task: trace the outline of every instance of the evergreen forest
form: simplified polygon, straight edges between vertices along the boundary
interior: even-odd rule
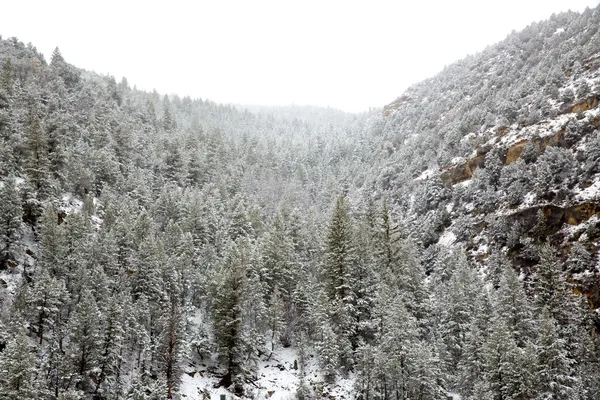
[[[600,55],[600,6],[585,11],[556,14],[445,68],[436,75],[409,88],[386,107],[358,114],[310,106],[244,107],[138,89],[122,79],[87,71],[67,62],[57,47],[49,61],[31,44],[0,36],[0,400],[329,399],[390,400],[596,400],[600,398]]]

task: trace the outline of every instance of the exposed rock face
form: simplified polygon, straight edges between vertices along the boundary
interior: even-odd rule
[[[590,122],[593,127],[596,128],[600,128],[600,114],[599,114]]]
[[[444,182],[451,185],[465,181],[471,178],[476,169],[482,167],[485,162],[485,157],[490,149],[486,147],[477,149],[477,156],[472,158],[461,164],[449,167],[443,170],[440,176]],[[561,130],[552,135],[534,139],[533,141],[536,145],[539,152],[543,152],[545,148],[549,146],[568,147],[567,141],[565,138],[565,131]],[[530,140],[524,139],[509,147],[506,151],[504,158],[504,164],[509,165],[519,160],[525,147],[530,143]],[[595,127],[600,126],[600,116],[591,123]]]
[[[575,113],[587,111],[592,109],[598,106],[600,100],[600,96],[598,95],[592,95],[585,100],[581,102],[576,104],[571,108],[571,112]]]
[[[506,217],[509,222],[517,222],[523,225],[524,229],[528,230],[534,227],[538,221],[538,212],[541,210],[546,219],[546,225],[550,233],[554,233],[560,229],[565,221],[565,208],[551,204],[535,206],[520,210]]]
[[[590,218],[595,215],[600,218],[600,205],[599,201],[594,203],[584,203],[574,206],[569,207],[565,209],[565,216],[566,222],[570,225],[577,225],[582,222],[586,221]]]
[[[471,175],[467,171],[464,164],[458,166],[449,168],[443,171],[440,176],[440,177],[444,183],[451,185],[465,181],[471,178]]]
[[[523,140],[512,146],[507,150],[504,162],[505,165],[511,164],[517,161],[520,157],[524,149],[529,142],[529,140]]]
[[[403,95],[391,103],[385,106],[384,106],[382,114],[383,117],[387,117],[391,115],[392,114],[394,110],[396,110],[404,103],[411,100],[411,99],[408,95]]]
[[[440,176],[444,182],[451,185],[465,181],[471,178],[476,169],[483,166],[485,161],[485,155],[490,149],[487,147],[477,149],[477,156],[468,160],[464,163],[443,169]],[[563,129],[549,136],[533,139],[533,143],[535,143],[539,152],[543,152],[546,147],[550,146],[569,147],[568,141],[565,137],[565,130]],[[522,154],[524,149],[530,141],[529,139],[524,139],[509,147],[506,151],[504,159],[504,164],[509,165],[519,160]],[[586,100],[566,108],[564,112],[571,112],[576,113],[590,110],[596,107],[600,104],[600,95],[594,95],[587,98]],[[594,128],[600,128],[600,115],[590,121],[590,125]],[[500,137],[506,134],[506,127],[498,128],[497,135]],[[390,114],[392,107],[397,103],[393,103],[388,106]]]
[[[600,218],[600,202],[585,202],[578,204],[565,207],[549,204],[536,206],[524,209],[507,216],[507,219],[512,222],[520,222],[527,229],[531,229],[537,222],[538,211],[541,210],[546,218],[546,225],[549,229],[549,233],[552,234],[556,232],[566,223],[570,225],[577,225],[586,221],[594,215]]]
[[[484,153],[470,159],[464,163],[459,165],[448,168],[441,173],[440,177],[445,183],[450,184],[454,184],[462,182],[471,179],[473,175],[476,170],[484,165],[485,159],[485,153]]]
[[[565,138],[565,130],[560,130],[553,135],[535,139],[533,141],[536,145],[539,152],[543,152],[545,148],[551,145],[555,146],[564,147],[568,147]],[[526,139],[519,142],[508,148],[505,158],[504,163],[508,165],[517,161],[520,157],[524,149],[529,142],[531,141]]]
[[[563,207],[550,204],[531,207],[506,216],[507,220],[511,223],[520,223],[527,232],[538,224],[539,212],[541,211],[545,218],[544,225],[546,233],[553,243],[563,253],[563,259],[567,258],[571,248],[571,245],[564,246],[564,237],[555,235],[563,228],[565,223],[571,225],[578,225],[589,220],[594,215],[600,218],[600,200],[593,202],[584,202],[579,204]],[[588,283],[584,285],[580,282],[574,279],[575,288],[578,293],[585,295],[590,305],[593,309],[600,308],[600,282],[596,282],[592,284]],[[531,272],[530,268],[535,266],[536,262],[531,260],[518,250],[509,252],[514,264],[524,268],[525,271]],[[594,240],[600,238],[600,231],[596,231],[589,239]],[[597,326],[600,332],[600,319]]]

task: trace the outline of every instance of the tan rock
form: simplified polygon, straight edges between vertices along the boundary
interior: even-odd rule
[[[525,147],[529,142],[528,140],[522,140],[509,148],[507,151],[504,163],[506,166],[515,162],[520,158],[523,151]]]
[[[585,100],[581,102],[574,105],[573,106],[571,112],[575,113],[587,111],[592,109],[598,106],[599,102],[599,96],[595,95],[589,97]]]

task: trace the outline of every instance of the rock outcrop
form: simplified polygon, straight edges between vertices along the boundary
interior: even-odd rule
[[[477,155],[476,157],[470,159],[464,163],[454,166],[445,169],[441,171],[440,177],[444,182],[451,185],[465,181],[471,179],[473,175],[476,170],[484,165],[485,161],[485,153]]]
[[[545,148],[549,146],[568,147],[568,143],[565,139],[565,130],[561,130],[552,135],[533,139],[533,143],[537,146],[538,152],[543,152]],[[513,145],[507,149],[504,159],[504,164],[507,165],[514,163],[520,158],[524,149],[532,140],[525,139]]]
[[[515,162],[520,158],[523,151],[526,146],[529,142],[529,140],[523,140],[508,148],[505,156],[504,163],[506,166]]]
[[[411,100],[411,98],[407,95],[403,95],[389,104],[383,107],[382,116],[386,117],[390,116],[393,112],[393,111],[398,109],[403,104],[406,102]]]
[[[568,206],[560,206],[551,204],[539,205],[523,209],[508,215],[506,218],[510,222],[520,222],[527,230],[532,228],[538,221],[538,211],[541,210],[546,219],[545,223],[548,229],[548,234],[553,234],[562,228],[565,223],[569,225],[577,225],[588,220],[595,215],[600,219],[600,201],[594,202],[585,202]]]
[[[585,100],[576,104],[572,106],[571,111],[571,112],[575,113],[587,111],[592,109],[598,106],[600,99],[600,95],[592,95]]]

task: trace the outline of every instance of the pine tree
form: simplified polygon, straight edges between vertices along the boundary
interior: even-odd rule
[[[419,258],[419,251],[416,245],[412,239],[408,238],[398,242],[399,254],[401,254],[401,258],[397,263],[397,275],[396,279],[390,278],[390,282],[395,282],[398,289],[403,296],[406,307],[417,320],[424,334],[429,330],[428,325],[427,318],[430,312],[429,297],[425,281],[425,272],[422,264]]]
[[[324,273],[326,277],[328,297],[332,300],[336,300],[344,302],[352,302],[352,274],[355,261],[355,248],[352,238],[352,228],[350,216],[347,208],[344,196],[343,195],[338,198],[330,224],[327,239],[327,260]]]
[[[568,400],[577,399],[577,394],[575,390],[576,384],[576,380],[573,376],[572,365],[573,361],[569,357],[565,348],[566,344],[564,339],[560,338],[558,326],[549,309],[545,306],[541,314],[540,328],[540,335],[538,347],[538,355],[537,372],[540,383],[539,393],[538,399],[547,399]]]
[[[164,170],[163,174],[165,178],[177,185],[183,185],[186,175],[187,177],[186,162],[185,157],[180,150],[182,146],[179,142],[168,142],[166,145],[166,152],[164,160]]]
[[[501,249],[497,248],[493,248],[487,260],[487,272],[486,276],[487,280],[492,282],[494,288],[498,288],[500,284],[500,280],[503,275],[506,268],[512,268],[510,261],[507,256],[503,253]],[[496,242],[500,240],[500,238],[494,238]],[[501,235],[506,232],[502,232]],[[503,228],[497,229],[499,230]]]
[[[58,66],[63,63],[65,62],[65,61],[58,47],[55,47],[51,56],[51,61],[50,65],[53,66]]]
[[[251,299],[259,301],[263,293],[257,292],[251,281],[251,256],[248,242],[243,242],[230,244],[215,278],[212,294],[211,317],[216,342],[220,358],[226,367],[227,371],[220,384],[227,387],[234,383],[234,392],[239,393],[244,391],[241,381],[244,368],[254,361],[258,350],[252,336],[258,334],[253,324],[257,321],[254,317],[261,317],[252,313],[252,308],[258,305],[250,304],[248,297],[252,295],[252,290],[258,296]]]
[[[464,355],[458,363],[457,382],[461,394],[468,398],[476,393],[477,384],[482,382],[482,377],[484,373],[486,362],[485,345],[489,335],[490,329],[490,314],[492,310],[488,295],[485,291],[474,298],[475,305],[474,309],[475,313],[465,337]]]
[[[39,390],[37,386],[38,371],[36,367],[36,359],[30,348],[26,334],[23,330],[19,330],[15,337],[8,343],[6,348],[0,354],[0,398],[8,400],[37,400],[39,395]]]
[[[594,286],[598,279],[600,272],[595,267],[595,261],[593,254],[588,251],[580,242],[575,242],[572,247],[571,252],[567,261],[568,271],[575,276],[573,276],[574,280],[577,280],[584,292],[589,291]]]
[[[344,367],[351,368],[352,364],[352,352],[358,346],[357,339],[356,294],[353,290],[356,286],[356,275],[357,263],[356,248],[354,244],[352,224],[344,196],[342,194],[337,201],[329,227],[326,244],[326,259],[324,267],[324,280],[326,287],[326,292],[331,305],[331,315],[334,331],[338,337]]]
[[[393,223],[388,207],[387,199],[383,201],[382,207],[375,237],[376,256],[381,268],[383,279],[398,279],[399,273],[397,269],[397,264],[401,258],[399,251],[398,243],[401,239],[399,227]]]
[[[266,279],[269,285],[269,291],[272,292],[278,289],[285,303],[290,303],[295,289],[296,279],[295,269],[297,265],[294,242],[288,231],[284,216],[279,212],[263,237],[264,239],[263,263],[267,273]]]
[[[43,269],[34,282],[34,286],[28,291],[27,300],[30,315],[34,316],[33,325],[39,338],[39,345],[43,344],[45,333],[53,331],[55,325],[60,317],[61,309],[67,300],[67,292],[63,282],[51,277],[46,269]]]
[[[119,396],[122,382],[123,354],[125,343],[124,309],[122,304],[123,300],[127,300],[127,294],[114,293],[116,294],[108,298],[108,305],[106,310],[104,331],[102,333],[102,346],[100,351],[98,384],[95,391],[100,394],[105,393],[117,397]]]
[[[176,128],[176,124],[173,118],[171,111],[171,107],[170,100],[166,94],[163,98],[163,110],[162,127],[167,133]]]
[[[415,319],[406,309],[400,297],[389,294],[380,297],[377,312],[381,319],[381,327],[377,336],[378,350],[377,364],[376,368],[381,376],[379,386],[383,388],[384,398],[412,398],[411,387],[416,362],[414,350],[419,346],[419,334]]]
[[[578,346],[575,357],[577,361],[576,366],[577,370],[575,374],[581,378],[578,384],[580,396],[581,400],[590,400],[595,399],[600,391],[600,343],[593,327],[584,325],[580,328]]]
[[[471,268],[464,254],[458,258],[458,264],[450,280],[446,291],[441,313],[441,325],[438,332],[445,344],[445,353],[444,360],[447,366],[447,371],[455,371],[464,354],[466,340],[466,336],[472,320],[476,314],[475,304],[472,298],[481,291],[482,283],[477,273]]]
[[[282,217],[278,217],[264,236],[263,259],[264,273],[262,279],[266,282],[270,306],[277,317],[273,322],[277,321],[277,329],[282,344],[287,345],[291,344],[292,335],[298,318],[294,298],[299,275],[298,270],[299,264],[296,256],[293,242],[287,233]]]
[[[554,251],[547,243],[539,248],[540,259],[537,272],[537,280],[535,284],[534,290],[537,309],[540,314],[542,309],[546,308],[554,320],[558,325],[559,336],[565,341],[570,354],[574,352],[577,345],[578,333],[577,335],[578,325],[583,319],[583,311],[587,306],[581,296],[574,294],[570,283],[567,282],[565,274],[562,268],[562,264],[556,255]]]
[[[8,267],[15,267],[17,263],[17,253],[19,249],[20,228],[22,217],[22,210],[20,198],[16,182],[15,176],[9,176],[0,190],[0,238],[2,241],[2,250],[0,255],[1,259],[0,269],[5,269]]]
[[[150,366],[147,364],[151,356],[151,333],[155,322],[153,319],[148,299],[145,294],[141,293],[132,307],[135,317],[132,328],[130,333],[130,337],[135,356],[135,366],[143,373],[150,371]]]
[[[11,58],[7,58],[4,63],[1,70],[0,75],[0,87],[4,92],[10,96],[13,92],[14,76],[14,71]]]
[[[29,118],[26,133],[26,145],[27,151],[26,170],[33,187],[36,191],[38,200],[44,200],[50,196],[54,190],[50,172],[50,162],[48,156],[48,145],[47,138],[43,131],[40,119],[37,115],[33,114]]]
[[[62,79],[64,83],[67,88],[73,88],[79,83],[80,79],[79,73],[71,66],[66,62],[61,53],[58,47],[56,47],[53,52],[51,58],[50,66],[52,71],[53,71]]]
[[[318,335],[319,333],[319,341],[317,346],[320,364],[326,379],[330,381],[334,381],[336,377],[338,368],[340,365],[340,360],[344,356],[341,354],[343,350],[339,344],[338,336],[337,335],[329,322],[324,322],[319,328]]]
[[[99,310],[93,295],[89,289],[83,289],[81,296],[81,300],[75,309],[72,319],[73,322],[70,340],[71,356],[75,372],[79,375],[80,382],[81,387],[87,390],[95,389],[91,379],[97,372],[96,368],[98,367],[100,360],[102,348],[102,339],[103,317]]]
[[[255,233],[250,220],[246,202],[246,199],[241,196],[236,196],[232,201],[231,208],[231,212],[229,216],[228,236],[230,240],[234,241],[238,239],[238,238],[253,237]]]
[[[268,324],[270,333],[271,353],[274,351],[276,341],[278,341],[283,333],[286,326],[285,313],[285,306],[278,289],[274,290],[268,303]],[[289,344],[289,341],[283,344]]]
[[[373,201],[369,199],[363,210],[354,234],[354,241],[356,244],[356,254],[357,261],[354,276],[354,283],[353,290],[356,296],[357,335],[359,342],[369,342],[373,340],[375,334],[376,328],[373,323],[372,313],[376,299],[378,282],[381,278],[378,273],[377,256],[377,247],[378,215]]]
[[[180,277],[181,271],[169,271],[165,279],[167,285],[166,289],[166,293],[168,300],[166,304],[163,308],[159,324],[163,326],[163,331],[159,342],[160,362],[159,364],[167,386],[167,398],[171,399],[179,385],[179,381],[181,373],[181,365],[185,358],[187,351],[186,341],[187,327],[184,308],[185,304],[185,300],[182,294],[183,290]]]
[[[357,377],[354,388],[359,395],[366,400],[369,400],[377,396],[376,355],[376,346],[371,344],[364,344],[357,350],[356,355],[357,371]]]
[[[153,237],[150,237],[140,243],[137,255],[137,273],[134,278],[132,286],[134,298],[145,295],[148,300],[154,302],[160,302],[164,294],[162,289],[164,284],[160,270],[162,253],[160,249],[161,245],[160,241]]]
[[[535,332],[532,307],[527,297],[515,271],[511,266],[507,266],[504,270],[503,274],[500,279],[500,285],[496,295],[497,299],[496,308],[500,317],[504,320],[512,334],[516,344],[520,347],[524,347],[527,342],[535,339]]]
[[[68,354],[65,354],[64,348],[65,338],[68,332],[67,328],[63,322],[60,320],[54,325],[52,335],[47,339],[48,344],[47,347],[48,355],[42,368],[46,375],[47,386],[51,394],[56,398],[69,398],[68,388],[76,378],[76,374],[69,359]]]
[[[424,341],[419,341],[411,350],[411,354],[410,358],[412,359],[411,373],[408,387],[410,398],[425,400],[436,400],[442,398],[448,394],[444,389],[442,374],[440,367],[440,361],[432,345]]]
[[[517,346],[512,335],[505,322],[501,317],[495,316],[492,321],[489,337],[484,347],[485,361],[485,372],[483,376],[489,395],[494,399],[527,399],[533,388],[533,376],[531,375],[530,360],[524,358],[524,354]]]

